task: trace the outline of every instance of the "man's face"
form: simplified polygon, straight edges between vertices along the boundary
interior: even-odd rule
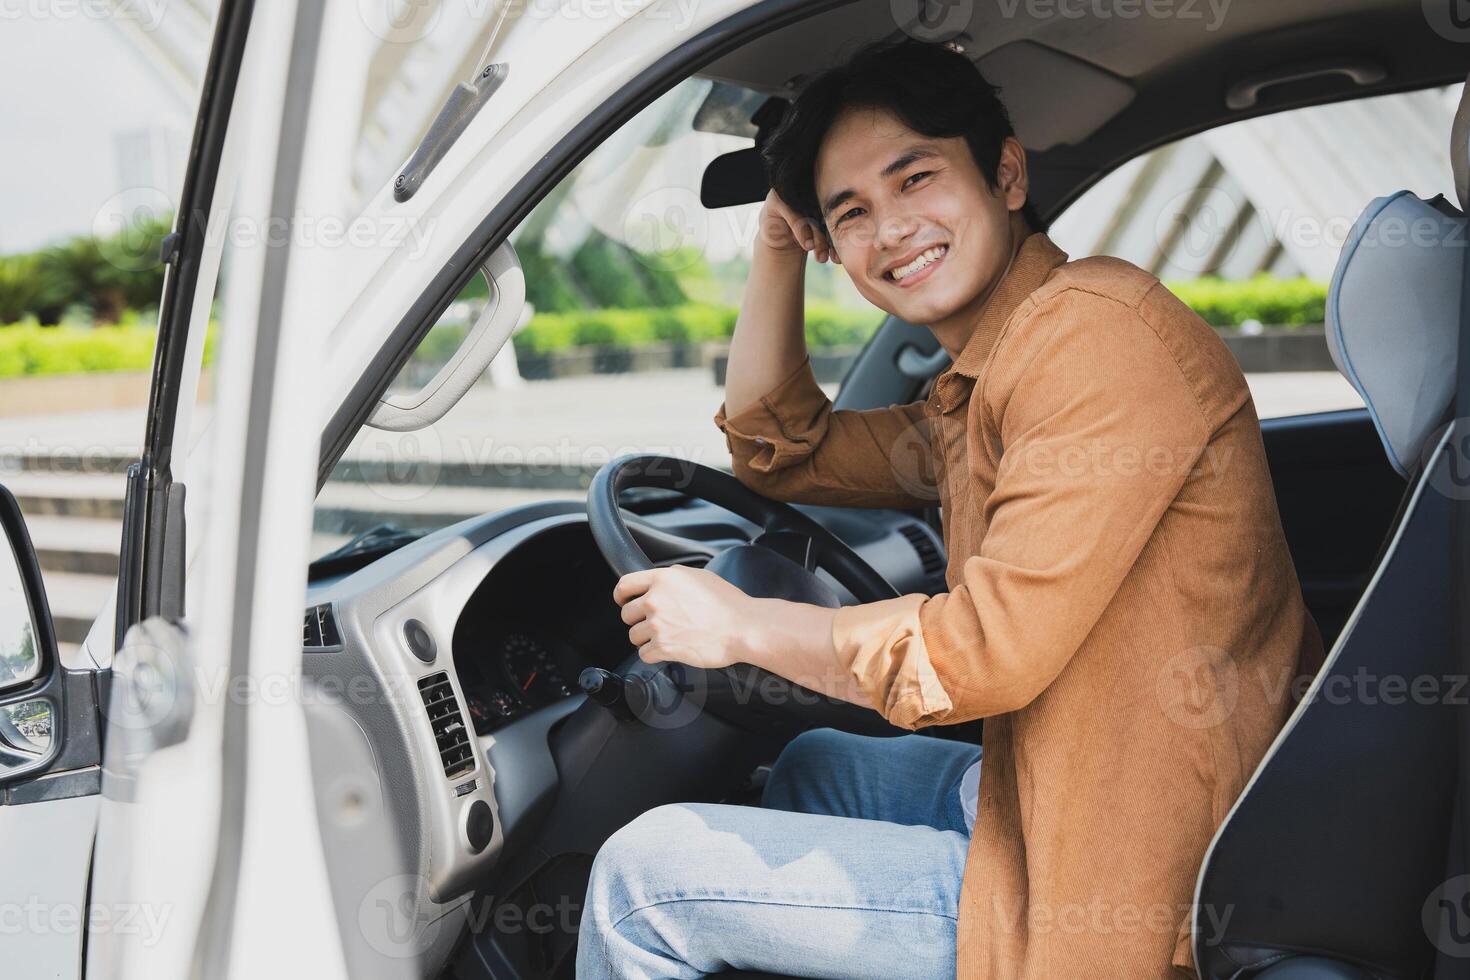
[[[912,323],[934,326],[977,315],[1009,261],[1012,251],[1012,212],[1020,210],[1026,199],[1025,161],[1018,143],[1008,140],[1000,163],[997,188],[990,189],[963,137],[933,138],[914,132],[886,110],[851,109],[840,115],[824,138],[815,167],[815,188],[835,253],[860,293],[876,307]]]

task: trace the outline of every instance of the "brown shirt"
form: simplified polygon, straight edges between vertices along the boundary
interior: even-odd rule
[[[1190,922],[1209,935],[1230,910],[1192,909],[1196,876],[1211,838],[1287,716],[1299,656],[1314,659],[1320,646],[1286,547],[1252,398],[1235,359],[1213,330],[1149,274],[1120,259],[1097,257],[1070,262],[1045,234],[1025,238],[956,362],[938,377],[927,401],[869,411],[834,411],[806,364],[756,404],[731,417],[719,414],[740,480],[765,495],[787,501],[878,507],[942,506],[949,592],[843,608],[834,617],[833,640],[840,656],[884,717],[905,729],[984,718],[984,763],[958,923],[960,978],[1161,978],[1191,964]]]

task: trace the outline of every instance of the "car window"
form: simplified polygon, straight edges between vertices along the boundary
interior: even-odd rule
[[[757,93],[696,77],[674,87],[615,132],[541,201],[510,235],[525,273],[528,308],[510,346],[445,418],[425,430],[399,434],[365,428],[358,433],[316,501],[313,554],[322,554],[381,524],[422,530],[532,500],[582,498],[593,471],[612,458],[635,451],[667,454],[728,468],[728,449],[712,419],[722,400],[723,357],[747,278],[760,205],[707,209],[699,201],[704,168],[719,155],[753,147],[751,115],[766,99]],[[884,317],[857,294],[839,266],[810,263],[807,278],[808,333],[819,376],[831,389]],[[390,390],[416,390],[453,354],[489,295],[479,276],[465,288],[416,350]]]
[[[1447,138],[1461,87],[1457,85],[1288,111],[1227,125],[1173,143],[1129,161],[1079,197],[1054,223],[1050,235],[1070,256],[1111,255],[1127,259],[1155,274],[1221,332],[1241,362],[1262,418],[1360,407],[1363,401],[1329,361],[1323,326],[1326,292],[1340,248],[1360,212],[1372,199],[1406,187],[1426,199],[1440,193],[1454,200]]]

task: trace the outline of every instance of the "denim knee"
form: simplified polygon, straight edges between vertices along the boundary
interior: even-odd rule
[[[665,804],[645,812],[611,835],[597,852],[590,873],[584,918],[595,917],[602,929],[610,929],[636,909],[688,888],[691,883],[686,880],[698,853],[684,854],[682,850],[697,849],[698,832],[701,828],[700,804]]]
[[[798,810],[805,793],[824,780],[831,779],[837,762],[849,755],[852,748],[862,737],[829,728],[807,730],[790,741],[781,752],[773,765],[764,790],[762,804],[767,807],[786,810]]]

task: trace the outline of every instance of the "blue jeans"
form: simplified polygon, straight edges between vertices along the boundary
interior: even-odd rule
[[[761,808],[716,804],[665,805],[649,811],[610,837],[595,859],[580,928],[577,970],[578,980],[692,978],[738,969],[838,980],[951,979],[955,973],[955,922],[969,839],[958,793],[963,772],[980,756],[980,747],[915,735],[879,739],[819,729],[800,735],[785,748],[772,769]]]

